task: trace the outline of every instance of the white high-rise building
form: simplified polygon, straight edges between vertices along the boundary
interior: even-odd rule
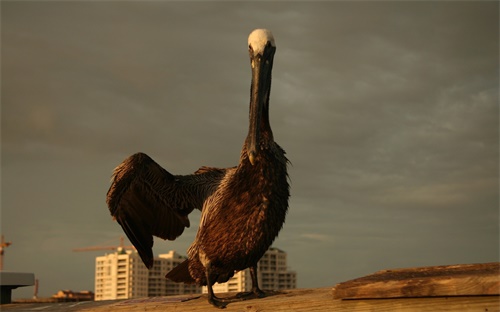
[[[259,286],[262,290],[276,290],[293,289],[297,287],[297,275],[295,271],[290,271],[287,266],[287,253],[277,248],[271,247],[258,262],[257,274]],[[221,284],[216,283],[213,287],[214,293],[233,292],[240,292],[251,291],[252,283],[249,269],[237,272],[228,282]],[[203,293],[207,293],[207,288],[203,286]]]
[[[148,270],[143,263],[136,251],[125,250],[121,249],[114,253],[103,256],[96,257],[95,286],[95,300],[125,299],[143,297],[201,293],[201,287],[182,283],[176,283],[165,278],[165,275],[174,267],[183,262],[186,258],[171,250],[168,254],[162,254],[155,258],[152,269]]]
[[[144,265],[137,251],[119,249],[117,252],[96,257],[95,284],[95,300],[129,299],[134,298],[173,295],[202,293],[202,288],[196,285],[177,283],[166,279],[164,275],[187,258],[173,251],[160,255],[154,259],[153,267],[149,271]],[[286,252],[276,248],[270,248],[264,255],[258,263],[258,280],[260,288],[264,290],[279,290],[296,288],[297,282],[296,272],[288,270]],[[248,269],[236,273],[227,283],[213,285],[214,293],[250,291],[252,286],[250,273]],[[206,287],[203,287],[203,292],[207,292]]]

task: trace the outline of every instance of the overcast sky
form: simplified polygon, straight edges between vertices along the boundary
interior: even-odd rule
[[[285,149],[290,160],[291,198],[286,224],[273,245],[288,252],[289,267],[298,272],[298,287],[329,286],[383,269],[449,264],[499,261],[499,207],[498,2],[187,2],[17,2],[1,1],[1,231],[12,244],[5,252],[4,268],[11,271],[34,272],[40,281],[40,296],[49,296],[61,289],[94,289],[94,258],[104,252],[74,253],[73,248],[118,243],[123,230],[111,218],[104,200],[113,168],[129,155],[142,150],[173,174],[190,174],[202,165],[223,167],[236,166],[247,131],[250,78],[247,37],[254,28],[269,28],[275,34],[276,47],[270,107],[271,123],[276,141]],[[173,249],[184,255],[196,234],[199,212],[192,214],[192,226],[175,242],[156,240],[155,255]],[[32,297],[33,287],[13,291],[15,297]]]

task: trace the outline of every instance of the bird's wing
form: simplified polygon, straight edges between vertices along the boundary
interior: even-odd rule
[[[202,209],[204,201],[211,193],[217,189],[219,182],[225,174],[225,169],[202,167],[192,175],[176,176],[171,174],[160,166],[148,156],[142,153],[132,155],[128,158],[114,170],[111,186],[107,194],[107,203],[111,214],[121,226],[129,239],[136,248],[145,265],[149,268],[153,265],[153,235],[164,239],[173,240],[182,234],[185,228],[190,226],[188,215],[194,209]]]

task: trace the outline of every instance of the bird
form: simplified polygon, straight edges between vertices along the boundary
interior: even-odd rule
[[[130,156],[114,169],[106,199],[111,216],[118,222],[148,268],[153,266],[153,236],[168,240],[175,240],[190,226],[189,215],[195,209],[201,210],[200,222],[195,239],[187,251],[187,259],[167,273],[166,278],[177,282],[192,283],[207,286],[209,303],[218,308],[225,308],[229,303],[252,298],[261,298],[267,295],[258,285],[257,274],[257,263],[274,241],[284,224],[289,205],[290,189],[287,167],[289,163],[284,150],[275,142],[270,124],[269,107],[272,71],[276,45],[272,31],[265,29],[254,29],[247,38],[251,69],[251,78],[248,133],[244,141],[238,165],[226,168],[219,168],[203,166],[190,175],[174,175],[163,168],[145,153],[137,153]],[[252,291],[229,298],[218,298],[213,291],[212,284],[227,282],[236,272],[249,268],[252,281]]]

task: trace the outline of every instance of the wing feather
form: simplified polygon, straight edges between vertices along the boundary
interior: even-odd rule
[[[128,158],[114,170],[112,181],[106,200],[111,214],[121,226],[128,238],[136,248],[145,265],[150,269],[153,264],[153,256],[152,249],[154,236],[170,240],[174,240],[182,234],[185,228],[191,226],[187,215],[196,208],[201,210],[205,200],[217,187],[225,173],[225,169],[203,167],[192,175],[176,176],[169,173],[148,156],[142,153],[137,153]]]

